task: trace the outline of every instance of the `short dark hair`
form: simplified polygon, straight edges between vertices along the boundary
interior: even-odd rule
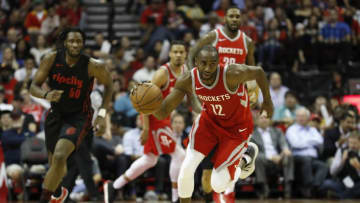
[[[286,97],[291,96],[297,99],[298,99],[298,98],[295,92],[291,90],[287,91],[285,94],[285,98],[288,98]]]
[[[86,36],[84,32],[81,29],[73,27],[70,27],[66,28],[61,32],[57,38],[57,47],[58,49],[62,49],[66,48],[64,46],[64,41],[65,41],[67,37],[70,32],[76,32],[80,33],[83,39],[83,44],[85,45]]]
[[[215,52],[218,57],[218,52],[216,48],[216,47],[210,45],[206,45],[200,49],[197,54],[197,56],[203,51],[211,52]]]
[[[186,47],[186,45],[184,41],[180,40],[175,40],[171,41],[171,46],[169,47],[172,47],[174,45],[184,45],[182,46]]]
[[[226,9],[225,16],[229,10],[232,9],[236,9],[240,11],[241,14],[241,9],[238,7],[234,5],[230,6],[230,7]]]

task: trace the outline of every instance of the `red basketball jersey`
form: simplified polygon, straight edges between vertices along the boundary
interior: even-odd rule
[[[247,136],[252,133],[253,127],[253,123],[247,91],[244,84],[239,85],[238,89],[234,91],[229,90],[226,83],[226,71],[228,66],[219,65],[217,69],[217,76],[215,82],[210,86],[203,84],[200,78],[197,68],[193,68],[191,72],[192,76],[193,90],[202,103],[202,116],[208,117],[219,126],[229,131],[232,137],[239,138],[239,134]]]
[[[219,64],[223,64],[224,65],[237,63],[238,64],[245,64],[246,60],[247,52],[247,48],[246,39],[251,40],[249,37],[247,37],[245,33],[239,30],[237,35],[236,37],[232,39],[226,35],[222,28],[217,28],[219,29],[215,29],[216,37],[215,41],[213,42],[213,46],[217,49],[219,56]]]
[[[167,82],[165,86],[161,88],[163,98],[167,98],[165,97],[170,94],[171,91],[175,85],[177,78],[175,74],[170,67],[170,65],[171,64],[167,63],[159,67],[162,69],[164,69],[166,70],[168,74],[168,78]],[[153,120],[158,120],[152,115],[150,115],[150,121]],[[182,66],[181,69],[181,75],[184,71],[184,66]],[[170,117],[166,118],[170,120]]]

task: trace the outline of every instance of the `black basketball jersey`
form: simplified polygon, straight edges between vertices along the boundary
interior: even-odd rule
[[[90,96],[93,86],[94,78],[90,78],[88,73],[89,57],[81,53],[79,60],[71,67],[67,65],[65,58],[65,51],[58,51],[54,62],[50,70],[49,77],[49,85],[52,90],[63,90],[63,92],[59,102],[52,102],[51,105],[52,109],[57,112],[63,114],[77,113],[81,113],[92,114],[93,110],[92,111]]]

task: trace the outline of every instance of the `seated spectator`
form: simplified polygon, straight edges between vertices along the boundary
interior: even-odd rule
[[[13,70],[17,70],[19,68],[19,64],[17,63],[15,55],[13,49],[10,47],[5,47],[2,51],[1,68],[7,67],[7,66],[11,68]]]
[[[214,1],[213,8],[213,9],[219,18],[221,23],[222,24],[226,23],[225,22],[225,19],[226,11],[231,5],[232,1],[230,0],[219,0],[215,2]]]
[[[291,149],[294,159],[295,163],[295,167],[299,169],[295,174],[299,174],[301,178],[300,182],[301,186],[299,187],[300,191],[304,197],[308,198],[314,195],[310,192],[315,192],[324,181],[328,173],[328,168],[326,164],[319,159],[319,148],[321,148],[323,144],[323,138],[320,134],[314,127],[310,127],[308,123],[310,116],[310,111],[303,107],[296,110],[296,122],[287,129],[286,133],[286,137]]]
[[[289,91],[288,90],[285,94],[285,103],[281,106],[275,108],[274,110],[274,114],[272,119],[276,122],[283,123],[286,125],[289,125],[293,123],[295,118],[295,114],[296,110],[300,108],[301,106],[298,102],[295,92]]]
[[[147,81],[151,81],[152,78],[155,72],[156,66],[155,58],[152,56],[148,56],[146,59],[143,67],[135,72],[133,76],[133,80],[138,83],[144,82]]]
[[[30,45],[29,43],[24,40],[26,39],[21,39],[17,41],[15,51],[15,56],[17,61],[19,65],[19,66],[23,67],[25,64],[25,60],[29,55],[30,57]]]
[[[165,11],[165,5],[163,4],[163,0],[151,0],[150,5],[146,7],[144,11],[142,13],[140,18],[140,22],[141,26],[143,29],[147,29],[149,22],[150,17],[154,17],[152,18],[154,21],[155,25],[159,26],[162,25],[163,16]]]
[[[53,6],[48,9],[48,15],[46,19],[42,22],[40,32],[43,35],[47,36],[52,32],[58,27],[59,27],[60,23],[60,18],[58,14],[56,13],[55,6]],[[63,2],[65,2],[64,0]]]
[[[102,33],[98,33],[95,35],[95,39],[96,45],[95,50],[93,52],[94,57],[101,59],[106,58],[110,53],[111,47],[111,43],[107,40],[104,39],[104,35]]]
[[[82,8],[80,4],[80,1],[76,0],[63,0],[65,1],[60,1],[61,5],[57,8],[56,12],[59,16],[63,18],[67,18],[70,26],[78,26],[82,16]]]
[[[351,31],[349,25],[343,22],[338,21],[338,14],[336,10],[332,9],[333,10],[329,10],[329,14],[328,21],[321,30],[320,34],[319,41],[323,43],[323,49],[321,53],[321,58],[323,58],[323,64],[341,64],[346,61],[348,61],[351,54],[350,44],[351,36]],[[342,52],[338,52],[339,49]]]
[[[256,160],[256,169],[255,167],[256,182],[261,185],[261,192],[258,192],[259,197],[262,199],[268,197],[270,191],[268,179],[269,175],[274,175],[277,177],[279,171],[283,172],[284,180],[284,194],[285,198],[291,198],[291,185],[294,178],[294,164],[290,149],[282,132],[278,129],[271,126],[271,122],[268,118],[260,116],[257,121],[258,126],[255,130],[252,137],[253,141],[259,146],[259,154]]]
[[[356,129],[356,117],[355,112],[354,112],[350,110],[345,110],[342,114],[340,118],[339,125],[330,129],[326,130],[324,133],[324,150],[323,154],[325,160],[332,159],[336,153],[337,149],[345,147],[344,144],[347,143],[347,140],[351,132]]]
[[[7,103],[5,97],[5,90],[3,86],[1,84],[0,86],[0,112],[3,111],[11,111],[13,110],[13,106],[12,105]],[[1,133],[1,129],[0,131]]]
[[[51,48],[48,47],[46,39],[44,35],[41,34],[37,36],[37,38],[36,43],[34,47],[30,48],[30,53],[34,56],[36,64],[39,65],[40,65],[40,61],[43,56],[48,53],[51,52]]]
[[[282,46],[281,42],[280,41],[280,36],[281,32],[279,28],[279,24],[278,19],[274,18],[269,21],[269,22],[265,30],[263,37],[263,42],[259,47],[259,54],[258,59],[260,64],[264,64],[264,66],[277,64],[280,62],[279,59],[279,52]]]
[[[33,3],[33,10],[27,14],[24,24],[27,29],[28,33],[33,34],[38,34],[40,31],[41,26],[42,22],[46,19],[47,15],[47,12],[45,8],[45,4],[44,4],[43,0],[34,0]]]
[[[185,131],[185,118],[182,114],[176,113],[172,115],[171,116],[171,125],[172,129],[177,141],[177,145],[178,144],[182,146],[183,146],[183,140],[187,138],[188,136],[186,132]]]
[[[282,86],[282,81],[280,73],[274,72],[272,73],[271,73],[269,78],[270,88],[270,92],[271,98],[273,102],[275,110],[277,108],[279,108],[284,105],[285,100],[285,96],[289,89],[289,88],[283,85]],[[263,99],[262,94],[260,94],[259,97],[259,102],[262,103]]]
[[[5,92],[5,98],[7,102],[11,104],[14,97],[15,85],[16,87],[17,81],[13,75],[14,70],[9,66],[5,66],[0,68],[0,86],[1,84],[4,88]]]
[[[44,109],[40,104],[33,101],[29,92],[28,89],[23,89],[20,94],[23,97],[24,101],[22,108],[22,110],[24,113],[32,115],[35,120],[36,123],[39,124],[43,115],[44,111]]]
[[[31,80],[32,80],[35,75],[35,74],[37,70],[35,63],[35,61],[33,57],[31,56],[27,56],[27,57],[25,60],[25,66],[15,71],[14,75],[16,80],[19,82],[24,82],[24,84],[25,84]]]
[[[188,26],[186,25],[185,18],[185,14],[182,12],[177,10],[176,4],[175,0],[169,0],[167,3],[167,8],[164,15],[163,23],[170,31],[177,39],[180,38],[180,37],[184,31],[188,29]]]
[[[347,147],[343,148],[338,148],[333,162],[332,163],[330,169],[330,173],[333,178],[325,181],[321,188],[323,190],[329,190],[335,193],[335,198],[345,199],[349,199],[360,198],[360,173],[359,175],[360,167],[360,135],[358,132],[354,132],[347,138]]]
[[[206,35],[206,34],[212,30],[219,28],[223,27],[222,26],[219,22],[219,19],[216,13],[215,12],[211,12],[208,16],[208,22],[203,24],[202,25],[200,28],[199,37],[201,38]]]
[[[131,103],[129,95],[130,94],[130,90],[134,87],[135,83],[135,81],[130,81],[128,86],[128,90],[126,94],[123,94],[116,98],[115,102],[113,107],[115,112],[114,114],[122,114],[120,115],[124,118],[120,120],[122,121],[121,122],[122,126],[131,127],[135,127],[135,123],[136,117],[138,114],[138,113],[134,108]]]

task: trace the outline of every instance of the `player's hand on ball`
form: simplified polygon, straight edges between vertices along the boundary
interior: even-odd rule
[[[143,145],[147,142],[149,133],[149,130],[142,130],[140,140],[142,145]]]
[[[45,99],[51,102],[58,102],[60,100],[61,96],[64,91],[62,90],[53,90],[49,91],[46,95]]]
[[[95,133],[96,136],[102,136],[105,132],[106,127],[106,123],[105,118],[101,116],[97,116],[94,123]]]
[[[146,115],[151,114],[157,111],[160,107],[162,103],[163,98],[162,97],[162,93],[159,87],[152,83],[148,82],[143,82],[145,83],[140,83],[136,85],[131,89],[130,94],[130,99],[133,106],[136,110],[137,111],[141,113]]]

